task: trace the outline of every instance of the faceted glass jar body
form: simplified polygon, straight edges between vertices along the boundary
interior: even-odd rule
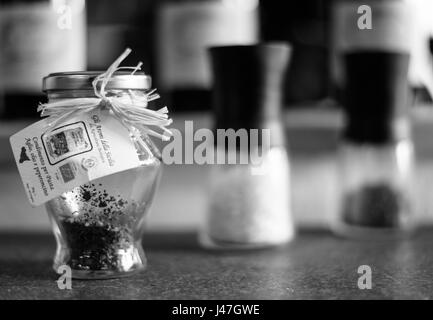
[[[120,172],[97,179],[66,192],[60,196],[47,202],[45,206],[50,217],[57,244],[53,268],[57,273],[60,266],[66,265],[71,268],[73,278],[87,279],[110,278],[124,276],[145,269],[146,260],[142,246],[141,240],[144,229],[145,217],[151,204],[161,173],[161,161],[157,155],[148,153],[144,154],[137,148],[142,163],[140,167]],[[92,97],[92,91],[69,91],[49,93],[48,97],[50,101],[75,97]]]
[[[414,158],[412,141],[408,139],[402,139],[394,143],[378,144],[357,144],[346,142],[341,146],[339,158],[340,163],[341,203],[340,211],[335,221],[334,231],[338,234],[350,237],[365,237],[373,239],[405,235],[413,226],[413,216],[412,174]]]

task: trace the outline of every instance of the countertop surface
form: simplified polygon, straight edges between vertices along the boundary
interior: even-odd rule
[[[201,249],[193,232],[171,233],[147,233],[143,241],[148,260],[147,270],[127,278],[107,280],[86,281],[72,280],[72,290],[59,290],[56,281],[58,277],[51,268],[55,245],[53,236],[46,234],[0,234],[0,299],[346,299],[371,299],[388,298],[433,299],[433,229],[423,229],[409,239],[379,242],[341,239],[323,231],[307,230],[299,233],[296,239],[287,245],[273,249],[246,251],[212,251]],[[359,290],[358,285],[358,268],[362,264],[372,268],[372,289]]]

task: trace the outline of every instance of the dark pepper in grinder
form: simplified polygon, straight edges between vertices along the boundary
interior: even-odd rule
[[[407,206],[403,194],[385,182],[379,183],[373,184],[367,184],[355,191],[349,192],[344,199],[343,218],[345,223],[352,225],[371,227],[398,227],[403,213]]]

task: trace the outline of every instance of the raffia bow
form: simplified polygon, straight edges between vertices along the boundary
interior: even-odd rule
[[[92,83],[94,91],[96,97],[88,98],[80,98],[64,99],[57,101],[40,104],[37,110],[40,112],[41,117],[49,116],[48,123],[49,131],[53,130],[56,126],[70,118],[80,114],[92,111],[98,108],[108,108],[112,114],[123,126],[127,128],[131,135],[144,149],[148,149],[146,142],[148,139],[146,135],[157,137],[164,141],[168,141],[172,135],[171,131],[165,127],[170,125],[172,121],[168,116],[168,109],[165,107],[155,111],[147,108],[149,102],[158,99],[159,95],[155,93],[156,88],[146,93],[141,92],[139,93],[129,90],[127,95],[124,94],[120,96],[106,94],[114,94],[106,91],[106,87],[115,72],[122,69],[128,69],[133,70],[131,74],[141,69],[141,62],[135,67],[120,67],[120,63],[129,55],[132,50],[127,48],[113,63],[105,72],[97,76]],[[159,129],[162,133],[156,131],[152,128]]]

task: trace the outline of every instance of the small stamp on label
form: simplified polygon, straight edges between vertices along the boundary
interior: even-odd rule
[[[61,161],[76,155],[87,152],[92,150],[92,145],[84,122],[76,122],[53,130],[49,135],[42,135],[43,144],[49,160],[50,164],[55,164]]]
[[[75,164],[71,162],[67,162],[59,167],[59,170],[61,175],[64,182],[65,183],[67,183],[75,179],[76,175],[77,168],[76,168]]]

